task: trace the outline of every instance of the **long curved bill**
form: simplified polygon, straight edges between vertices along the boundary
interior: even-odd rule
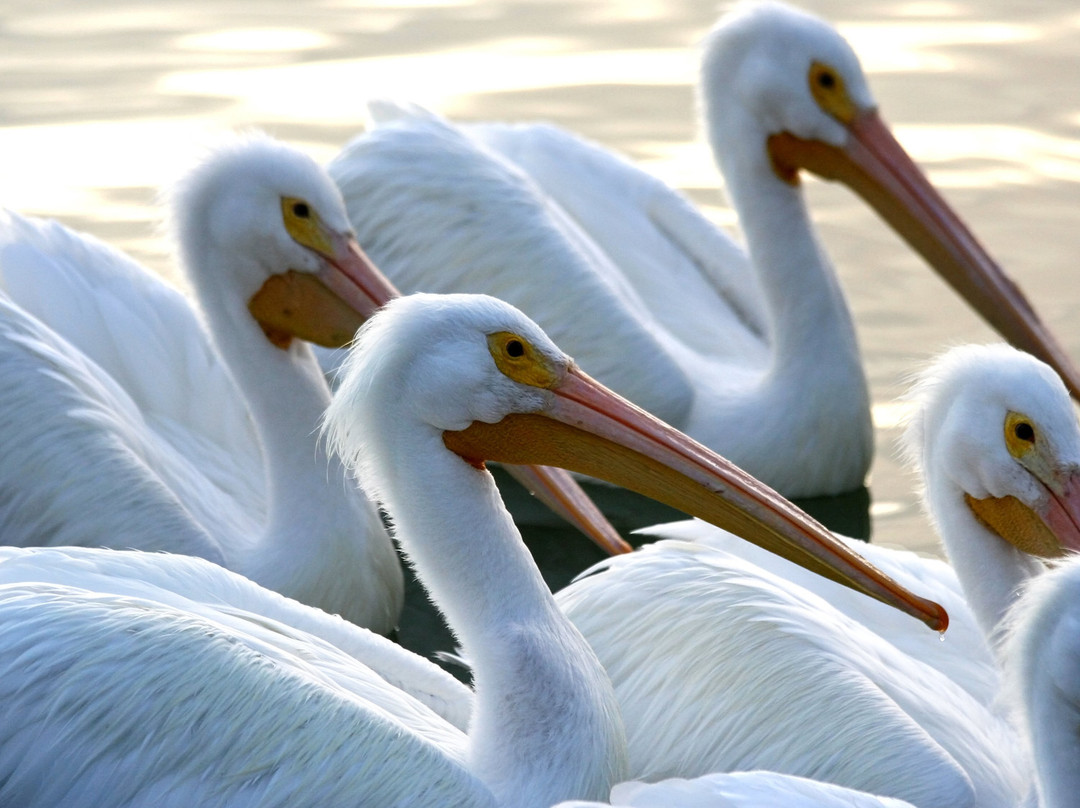
[[[330,251],[320,254],[326,261],[317,274],[292,270],[270,277],[249,301],[248,308],[273,344],[285,349],[294,338],[333,348],[341,347],[350,343],[361,324],[383,305],[401,294],[379,270],[350,234],[326,233]],[[549,508],[591,539],[605,552],[612,555],[629,552],[633,549],[618,533],[576,481],[562,469],[507,465],[507,471]]]
[[[564,469],[551,466],[505,464],[503,468],[547,507],[590,538],[603,550],[611,556],[631,552],[634,548],[623,539],[581,487]]]
[[[787,133],[770,136],[768,150],[782,176],[793,178],[797,168],[805,168],[828,180],[840,180],[860,195],[1009,342],[1049,363],[1064,380],[1074,398],[1080,399],[1080,373],[1015,283],[999,267],[902,148],[875,110],[860,112],[848,126],[849,138],[843,149],[815,140],[803,140]]]
[[[935,629],[944,631],[949,620],[943,608],[904,589],[834,538],[827,529],[771,489],[710,450],[642,410],[573,367],[550,388],[552,403],[540,413],[510,415],[495,424],[476,422],[464,430],[443,433],[446,446],[476,466],[488,461],[553,465],[606,480],[635,491],[710,522],[809,569],[913,615]]]

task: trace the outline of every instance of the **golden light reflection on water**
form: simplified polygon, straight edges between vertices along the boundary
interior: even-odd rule
[[[321,32],[295,29],[235,29],[188,35],[178,38],[175,43],[177,48],[191,50],[247,52],[274,52],[312,50],[329,46],[333,41],[332,37]]]
[[[109,189],[164,185],[176,175],[176,165],[188,162],[197,152],[196,144],[210,135],[211,127],[199,121],[170,120],[110,121],[5,128],[0,131],[0,152],[11,155],[22,155],[25,159],[3,161],[0,165],[0,187],[4,187],[4,204],[26,212],[45,211],[56,216],[93,214],[103,192]],[[137,219],[148,219],[149,211],[131,210]]]
[[[456,8],[472,4],[461,0],[380,0],[378,6],[384,8],[409,9]],[[373,4],[367,0],[328,0],[321,5],[331,8],[370,11]]]
[[[929,126],[912,125],[897,127],[898,138],[931,175],[935,183],[948,187],[978,188],[1046,180],[1080,182],[1080,141],[1030,129],[1002,126],[973,125]]]
[[[462,97],[486,94],[613,84],[638,85],[687,85],[695,74],[695,53],[680,49],[657,51],[630,50],[583,53],[562,50],[565,45],[547,38],[502,40],[493,47],[353,60],[317,62],[260,68],[178,72],[167,74],[157,83],[156,92],[228,98],[238,105],[240,113],[257,119],[298,120],[315,117],[324,122],[360,123],[363,100],[373,97],[402,98],[448,113]]]
[[[875,403],[872,408],[872,416],[875,429],[886,431],[895,431],[901,429],[916,409],[910,401],[897,400],[899,401],[879,402]]]
[[[487,44],[462,49],[431,47],[424,52],[383,57],[165,72],[153,82],[154,93],[205,99],[206,112],[178,119],[103,121],[0,129],[0,149],[24,158],[0,167],[6,203],[18,209],[63,215],[95,208],[97,189],[161,185],[214,133],[236,126],[316,121],[324,125],[361,125],[364,99],[381,96],[408,99],[451,114],[468,98],[505,93],[612,85],[691,87],[695,77],[697,54],[694,47],[581,52],[573,42],[550,37],[496,37]],[[996,126],[906,126],[897,128],[901,141],[943,187],[971,188],[1030,182],[1035,176],[1074,180],[1080,176],[1080,148],[1073,141],[1035,131]],[[869,73],[907,71],[926,73],[955,69],[955,62],[943,49],[958,44],[993,44],[1036,40],[1040,31],[1033,25],[936,21],[918,24],[891,20],[880,23],[847,23],[839,26],[852,42]],[[316,52],[333,42],[332,33],[308,29],[251,27],[214,30],[177,36],[172,44],[179,51],[258,53]],[[701,142],[640,142],[642,166],[680,188],[714,188],[721,184],[706,148]],[[166,23],[166,17],[152,9],[126,9],[123,13],[97,9],[67,17],[62,24],[88,32],[131,30]],[[41,12],[11,23],[16,31],[57,33],[58,18]],[[397,3],[335,3],[376,11],[460,4],[409,1]],[[664,15],[662,4],[637,5],[629,15],[640,19]],[[137,211],[109,207],[100,214],[130,216]],[[921,11],[947,13],[949,4],[932,4]],[[226,99],[228,106],[209,108],[211,99]],[[49,183],[40,181],[46,166]],[[597,4],[594,15],[609,4]]]
[[[893,19],[880,23],[845,23],[838,26],[858,54],[864,70],[868,73],[905,72],[934,73],[953,71],[958,68],[958,57],[948,52],[949,48],[959,45],[996,45],[1037,40],[1041,32],[1036,26],[1019,24],[966,22],[952,22],[940,19],[929,22],[906,22]]]
[[[454,49],[367,59],[320,61],[262,67],[165,72],[154,84],[155,93],[227,100],[229,107],[182,119],[103,121],[0,129],[0,149],[24,157],[0,167],[6,203],[18,209],[63,215],[94,208],[96,189],[161,185],[215,132],[251,123],[310,122],[361,126],[364,99],[381,96],[407,99],[450,113],[467,97],[545,89],[618,85],[690,87],[695,76],[697,55],[693,48],[645,49],[583,53],[572,50],[572,43],[542,37],[501,39],[482,48]],[[1000,126],[941,126],[907,125],[896,128],[901,142],[942,187],[972,188],[1031,182],[1041,178],[1080,180],[1080,146],[1073,140],[1032,130]],[[938,50],[943,44],[1021,41],[1037,37],[1034,26],[991,24],[920,25],[891,23],[842,25],[870,72],[905,70],[928,72],[952,68]],[[332,39],[327,33],[297,29],[253,28],[214,31],[177,37],[174,45],[181,50],[276,53],[319,49]],[[721,183],[702,142],[656,142],[639,144],[643,167],[679,188],[715,188]],[[122,24],[108,16],[92,15],[97,29]],[[41,182],[41,166],[48,166],[49,183]],[[112,209],[103,215],[132,215]]]
[[[18,13],[13,13],[4,20],[5,28],[12,34],[27,36],[39,36],[70,39],[73,45],[81,38],[102,34],[113,34],[143,30],[150,28],[168,31],[181,24],[175,9],[170,9],[166,3],[129,5],[125,4],[105,4],[97,5],[89,2],[82,4],[28,4]]]
[[[896,501],[878,501],[871,504],[871,515],[877,518],[896,515],[902,511],[903,507],[903,503]]]

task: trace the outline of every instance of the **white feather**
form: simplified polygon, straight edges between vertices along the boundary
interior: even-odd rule
[[[1080,618],[1076,610],[1080,599],[1080,560],[1074,555],[1043,575],[1030,580],[1023,595],[1008,616],[1005,648],[1007,701],[1014,710],[1036,772],[1035,803],[1042,808],[1065,808],[1076,805],[1080,787],[1080,771],[1076,765],[1080,752]]]
[[[675,778],[654,783],[630,782],[620,784],[612,790],[611,803],[594,803],[579,801],[560,803],[556,808],[644,808],[774,808],[779,805],[788,808],[913,808],[910,803],[887,797],[880,797],[818,781],[761,771],[750,771],[707,775],[690,780]]]

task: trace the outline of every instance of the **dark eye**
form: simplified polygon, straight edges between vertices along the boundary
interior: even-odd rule
[[[524,346],[521,341],[514,339],[507,341],[505,348],[507,355],[513,358],[517,358],[523,356],[525,352]]]
[[[1015,424],[1013,432],[1016,438],[1027,443],[1033,443],[1035,440],[1035,434],[1033,428],[1029,423],[1021,421]]]
[[[831,72],[823,71],[817,75],[817,82],[820,87],[824,89],[831,89],[835,87],[836,83],[836,78]]]
[[[293,214],[299,218],[309,218],[310,214],[310,209],[307,203],[303,202],[297,202],[293,204],[292,210]]]

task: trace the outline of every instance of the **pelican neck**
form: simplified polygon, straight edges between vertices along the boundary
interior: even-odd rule
[[[329,455],[317,437],[320,420],[330,400],[330,392],[308,344],[295,340],[285,351],[271,344],[248,311],[244,292],[227,286],[237,278],[252,277],[255,260],[246,256],[216,256],[203,244],[204,253],[188,251],[188,261],[204,259],[190,275],[217,349],[236,381],[250,415],[263,458],[266,512],[245,514],[251,528],[243,535],[221,536],[222,549],[231,567],[262,585],[309,603],[315,603],[383,633],[393,627],[400,600],[400,572],[391,542],[370,534],[383,531],[376,511],[357,492],[339,459]]]
[[[469,761],[471,769],[489,786],[500,805],[549,805],[568,798],[606,799],[610,786],[625,774],[625,740],[611,684],[591,648],[560,610],[505,508],[490,474],[469,464],[445,448],[441,431],[426,425],[409,429],[403,418],[384,430],[368,425],[371,456],[386,475],[380,487],[383,504],[393,519],[399,540],[423,584],[447,620],[473,670],[477,696],[469,730]],[[379,460],[390,453],[395,461],[391,468]]]
[[[710,132],[714,155],[724,177],[729,196],[738,216],[750,257],[767,300],[768,323],[774,373],[805,371],[808,358],[817,362],[845,355],[848,364],[854,362],[861,377],[861,363],[851,314],[833,268],[821,246],[809,215],[799,178],[793,183],[779,178],[767,154],[765,134],[749,124],[739,125],[739,114],[728,114],[722,128]],[[814,367],[817,373],[828,368]]]
[[[1025,583],[1044,569],[1041,561],[1021,551],[982,524],[967,505],[965,493],[959,485],[949,479],[936,479],[930,464],[925,463],[923,477],[925,482],[927,507],[968,602],[984,635],[1000,660],[1000,644],[1003,619],[1018,598]]]

